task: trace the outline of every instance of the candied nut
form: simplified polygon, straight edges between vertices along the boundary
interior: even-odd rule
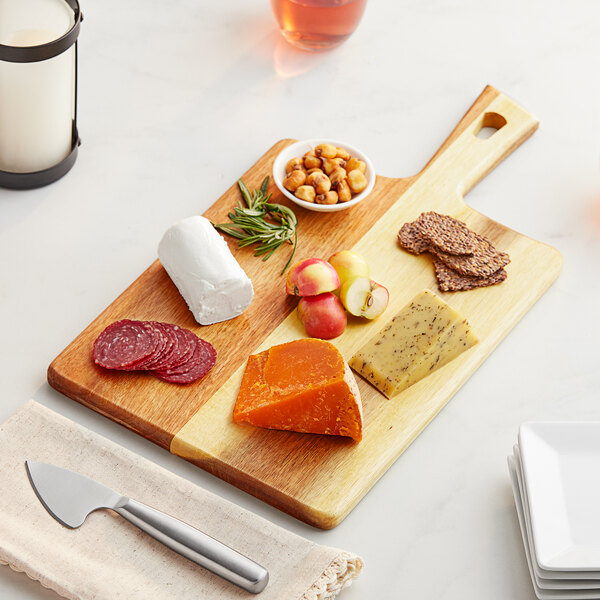
[[[324,159],[322,165],[322,167],[325,172],[325,173],[329,174],[337,167],[337,163],[336,163],[331,159]]]
[[[322,143],[315,147],[315,153],[317,157],[328,158],[335,158],[337,154],[337,148],[331,144],[326,143]]]
[[[351,200],[352,194],[350,188],[346,179],[345,179],[338,183],[337,188],[338,197],[340,202],[346,202]]]
[[[322,160],[316,156],[314,151],[312,150],[304,154],[303,160],[305,168],[308,169],[317,168],[321,168],[322,164]]]
[[[350,158],[350,154],[345,149],[341,148],[337,147],[339,148],[336,148],[336,157],[345,160],[349,160]]]
[[[339,167],[344,168],[347,162],[340,158],[335,158],[333,159],[325,159],[323,162],[323,168],[328,175],[332,172]]]
[[[315,202],[319,204],[328,204],[326,205],[336,204],[338,201],[338,196],[337,192],[333,191],[326,192],[328,193],[316,195]]]
[[[313,173],[307,174],[307,176],[305,184],[308,185],[314,185],[315,178],[316,178],[320,175],[322,175],[326,177],[326,175],[319,170],[320,171],[314,171]]]
[[[284,179],[283,184],[286,189],[294,193],[298,187],[303,185],[306,179],[306,173],[301,170],[294,170]]]
[[[302,200],[304,200],[311,203],[315,201],[316,193],[314,187],[311,185],[303,185],[298,187],[295,192],[295,196]]]
[[[324,173],[322,169],[318,168],[312,168],[308,170],[307,171],[307,175],[309,175],[313,173]]]
[[[366,171],[366,163],[352,156],[348,161],[345,167],[348,173],[353,170],[357,169],[364,174]]]
[[[357,194],[363,191],[367,186],[367,180],[364,174],[358,169],[354,169],[349,172],[347,177],[349,186],[353,193]]]
[[[331,184],[335,187],[342,181],[346,178],[347,174],[344,168],[338,167],[328,175],[330,180],[331,180]]]
[[[287,162],[286,167],[286,174],[288,175],[294,170],[303,170],[303,167],[304,168],[302,159],[298,157],[294,157]]]
[[[331,187],[331,182],[329,178],[326,174],[320,173],[313,173],[307,177],[306,183],[311,185],[314,187],[317,194],[323,194],[329,191]]]

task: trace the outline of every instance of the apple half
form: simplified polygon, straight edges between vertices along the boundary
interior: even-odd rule
[[[386,310],[389,300],[389,292],[385,287],[366,277],[359,276],[348,280],[342,286],[340,293],[340,299],[348,312],[352,315],[369,319],[374,319],[380,316]]]

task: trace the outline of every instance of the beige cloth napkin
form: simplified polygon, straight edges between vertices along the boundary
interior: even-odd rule
[[[359,556],[310,542],[202,489],[143,458],[34,402],[30,402],[0,427],[0,562],[20,571],[66,598],[81,600],[177,600],[198,598],[203,600],[248,599],[254,597],[173,552],[143,533],[113,512],[104,510],[92,513],[80,529],[70,530],[60,525],[43,508],[29,484],[24,464],[25,459],[48,462],[82,473],[124,494],[183,520],[248,556],[269,570],[271,582],[259,596],[260,600],[325,600],[333,598],[360,573],[362,562]]]

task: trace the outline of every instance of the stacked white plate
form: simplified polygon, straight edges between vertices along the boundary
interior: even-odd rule
[[[537,597],[541,599],[600,599],[600,422],[574,423],[540,423],[521,424],[513,456],[508,456],[508,461],[517,511],[530,572]]]

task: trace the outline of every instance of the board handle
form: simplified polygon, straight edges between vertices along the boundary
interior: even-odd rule
[[[498,164],[534,133],[539,123],[538,119],[515,102],[491,86],[487,86],[447,139],[424,169],[434,173],[443,179],[443,185],[453,187],[461,198],[465,195]],[[484,128],[496,129],[489,137],[482,136]]]

